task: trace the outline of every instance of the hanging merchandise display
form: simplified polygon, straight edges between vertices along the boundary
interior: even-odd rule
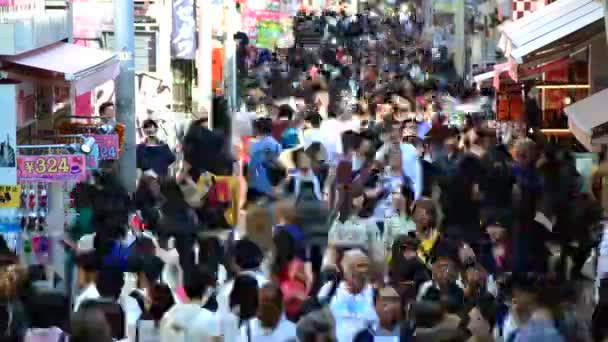
[[[0,185],[0,208],[19,208],[20,204],[21,186],[19,185]]]

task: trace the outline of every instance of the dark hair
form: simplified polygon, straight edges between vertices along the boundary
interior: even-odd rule
[[[259,290],[257,280],[251,276],[242,274],[235,278],[232,291],[230,294],[229,299],[230,307],[239,306],[239,317],[241,322],[253,318],[256,314],[259,301]]]
[[[87,305],[82,305],[78,311],[72,316],[71,323],[71,331],[70,342],[109,342],[113,341],[110,326],[102,310],[93,306]]]
[[[101,263],[102,265],[101,259],[99,255],[96,251],[90,251],[84,253],[78,254],[76,258],[76,262],[77,266],[89,272],[98,271],[101,269]]]
[[[254,127],[255,133],[262,135],[267,135],[271,134],[272,130],[272,120],[268,118],[259,118],[254,121]]]
[[[290,105],[286,104],[284,104],[279,106],[279,110],[278,117],[281,118],[285,118],[289,120],[292,120],[294,114],[294,110],[293,109]]]
[[[263,253],[260,248],[256,243],[246,238],[236,241],[232,247],[230,255],[234,258],[234,262],[242,269],[246,270],[258,268],[262,261],[263,257]]]
[[[114,103],[112,102],[105,102],[101,104],[99,108],[99,115],[104,115],[104,113],[107,108],[114,107]]]
[[[184,195],[181,189],[175,180],[171,179],[166,179],[168,180],[163,181],[160,186],[162,195],[165,197],[165,202],[162,208],[163,213],[167,215],[185,215],[190,207],[185,200]]]
[[[272,268],[274,274],[278,276],[288,264],[291,261],[295,258],[296,254],[296,242],[290,232],[284,229],[278,229],[278,230],[273,237],[275,256],[274,262]]]
[[[311,113],[306,117],[306,119],[314,128],[319,128],[322,122],[322,117],[319,113],[315,112]]]
[[[149,296],[152,302],[148,312],[152,320],[158,322],[162,319],[164,315],[175,303],[172,291],[168,285],[163,283],[159,283],[154,285],[150,290]]]
[[[360,147],[362,140],[360,135],[353,131],[349,130],[343,133],[341,138],[342,142],[343,150],[346,151],[350,151],[358,149]]]
[[[124,274],[120,271],[110,268],[104,268],[98,275],[96,285],[97,288],[101,297],[111,298],[115,300],[119,298],[123,287],[125,283]]]
[[[194,267],[188,272],[183,275],[185,276],[184,283],[184,289],[187,296],[191,299],[198,299],[203,298],[207,289],[210,285],[214,276],[204,267]]]
[[[489,324],[492,329],[493,329],[496,323],[497,316],[498,312],[498,306],[494,297],[490,295],[483,295],[478,298],[476,305],[481,315]]]
[[[142,124],[142,128],[150,128],[152,127],[156,129],[160,128],[158,126],[158,125],[155,120],[151,119],[145,119]]]

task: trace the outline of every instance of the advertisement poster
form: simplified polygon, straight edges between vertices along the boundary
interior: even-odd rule
[[[256,46],[259,48],[274,49],[282,33],[282,29],[280,23],[273,21],[269,21],[265,20],[259,22],[257,28]]]
[[[86,157],[83,155],[40,155],[38,156],[19,156],[17,159],[17,177],[22,182],[80,182],[86,178]]]
[[[196,26],[195,15],[194,0],[173,0],[173,4],[172,8],[173,12],[173,27],[171,36],[172,48],[172,57],[179,59],[192,60],[195,58],[196,50]]]
[[[17,114],[19,111],[17,97],[16,93],[20,91],[16,84],[2,84],[0,87],[0,108],[4,109],[2,117],[2,125],[0,125],[0,184],[9,185],[17,185],[16,164],[16,148]]]
[[[95,135],[91,135],[94,139],[99,148],[99,160],[117,160],[119,156],[119,140],[117,134],[97,134]]]
[[[20,198],[22,189],[20,185],[0,185],[0,208],[20,208]]]

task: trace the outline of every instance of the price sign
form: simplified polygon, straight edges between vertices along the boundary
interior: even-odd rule
[[[21,187],[20,185],[0,185],[0,208],[19,208],[20,205]]]
[[[42,156],[18,156],[17,161],[17,177],[19,181],[34,182],[78,182],[86,179],[86,159],[84,155],[46,155]]]
[[[91,135],[94,139],[99,148],[99,160],[114,160],[118,159],[119,155],[119,140],[117,134],[100,134],[96,135]]]

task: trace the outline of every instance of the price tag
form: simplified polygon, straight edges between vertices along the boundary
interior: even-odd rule
[[[19,208],[20,204],[21,186],[19,185],[0,185],[0,208]]]
[[[98,134],[96,135],[91,135],[94,139],[99,148],[99,160],[117,160],[119,157],[119,140],[117,134]]]
[[[55,155],[33,156],[18,156],[17,161],[17,177],[19,182],[78,182],[86,179],[86,159],[84,155],[76,154],[78,155]]]

